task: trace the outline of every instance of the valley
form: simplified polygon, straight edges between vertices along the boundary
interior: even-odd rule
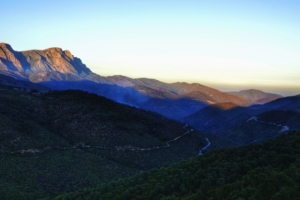
[[[300,95],[286,97],[253,89],[236,92],[225,92],[197,83],[187,83],[183,82],[165,83],[158,80],[146,78],[131,78],[119,75],[113,76],[102,76],[94,73],[78,58],[72,55],[70,51],[55,47],[41,50],[16,51],[8,44],[0,42],[0,176],[0,199],[62,199],[66,198],[73,199],[135,199],[139,196],[144,199],[183,198],[193,199],[218,198],[225,196],[229,198],[246,197],[252,190],[254,198],[265,197],[255,187],[263,187],[254,183],[255,174],[267,174],[275,179],[282,175],[288,190],[276,192],[279,186],[272,186],[273,193],[279,196],[285,193],[296,195],[297,181],[291,174],[298,171],[292,166],[298,166],[298,138],[300,127]],[[274,147],[280,144],[279,149]]]
[[[0,171],[3,172],[1,182],[3,186],[0,195],[8,199],[23,198],[40,198],[48,195],[53,196],[73,191],[78,187],[94,187],[104,182],[130,176],[149,169],[167,166],[197,155],[199,148],[205,145],[208,136],[181,123],[163,117],[154,113],[141,110],[114,102],[98,95],[80,91],[54,91],[46,93],[36,93],[29,91],[15,90],[16,86],[1,85],[0,108],[1,124],[0,128],[1,134],[0,148],[1,160]],[[217,145],[222,143],[215,137],[210,137]],[[17,181],[21,177],[27,177],[21,182]],[[36,188],[33,193],[31,188]],[[9,181],[10,177],[15,177]]]

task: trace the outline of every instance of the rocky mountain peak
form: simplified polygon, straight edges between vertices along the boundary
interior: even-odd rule
[[[64,52],[66,56],[73,60],[74,59],[73,56],[69,50],[65,50]]]
[[[17,58],[16,55],[17,57],[16,53],[9,44],[4,43],[0,43],[0,70],[4,70],[19,71],[22,69],[22,66],[20,62]]]
[[[0,43],[0,70],[3,70],[13,72],[16,74],[20,74],[30,79],[30,76],[35,76],[35,80],[38,76],[38,80],[43,80],[45,76],[55,72],[56,75],[60,74],[70,74],[81,77],[87,77],[92,71],[85,66],[79,58],[74,57],[68,49],[64,51],[58,47],[54,47],[43,50],[30,50],[18,52],[19,51],[14,51],[10,45],[5,43]]]
[[[10,45],[6,43],[0,42],[0,47],[3,47],[10,46]]]

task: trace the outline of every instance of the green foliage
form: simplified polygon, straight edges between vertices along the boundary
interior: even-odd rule
[[[281,136],[276,139],[257,145],[252,145],[230,149],[218,150],[193,159],[187,160],[168,168],[163,168],[142,173],[131,178],[126,179],[102,185],[97,188],[86,190],[60,196],[55,199],[115,199],[187,199],[191,200],[195,199],[299,199],[300,193],[300,132],[293,132]]]
[[[74,191],[80,188],[93,187],[101,183],[128,176],[133,174],[134,170],[124,166],[122,166],[99,157],[85,152],[79,149],[73,149],[71,150],[57,150],[47,151],[41,154],[31,155],[15,155],[1,154],[0,157],[0,186],[0,196],[6,199],[35,199],[50,196],[57,195],[61,193]],[[17,193],[21,198],[14,198]],[[110,169],[115,169],[112,171],[108,170]]]
[[[149,169],[167,166],[197,155],[199,148],[206,145],[205,136],[197,131],[191,132],[180,139],[171,143],[166,147],[166,142],[184,133],[188,130],[183,128],[183,124],[164,118],[160,115],[116,103],[108,99],[82,91],[57,91],[44,94],[30,93],[0,85],[0,178],[0,199],[35,199],[48,196],[53,197],[60,194],[79,190],[83,188],[94,187],[98,185],[130,176]],[[133,149],[159,147],[162,148],[142,151]],[[124,198],[129,196],[132,192],[127,192]],[[211,142],[217,144],[212,137]]]

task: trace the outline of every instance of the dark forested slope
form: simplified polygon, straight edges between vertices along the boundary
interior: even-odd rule
[[[55,91],[43,94],[35,90],[29,91],[16,87],[0,85],[0,178],[0,196],[4,199],[33,199],[56,195],[88,187],[92,187],[104,182],[126,177],[142,171],[169,165],[198,155],[199,149],[207,144],[206,136],[192,128],[154,113],[119,104],[100,96],[80,91]],[[221,144],[219,140],[215,140],[216,137],[209,137],[212,144],[210,150]]]
[[[214,151],[202,156],[185,161],[171,167],[142,173],[134,177],[102,185],[94,189],[84,190],[71,194],[58,196],[55,200],[66,199],[152,199],[190,199],[188,200],[208,199],[299,199],[300,192],[300,133],[295,131],[259,145],[251,145],[237,148]]]

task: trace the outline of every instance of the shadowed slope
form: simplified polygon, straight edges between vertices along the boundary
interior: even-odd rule
[[[233,127],[217,130],[213,132],[215,134],[223,138],[230,140],[236,144],[240,146],[254,143],[258,143],[264,141],[269,140],[285,133],[290,130],[300,130],[300,112],[291,111],[273,110],[271,111],[267,111],[255,116],[240,124]]]
[[[253,116],[259,113],[259,110],[251,109],[244,107],[242,107],[230,102],[225,103],[219,103],[208,106],[185,118],[181,119],[181,121],[189,124],[201,130],[206,130],[213,131],[213,130],[226,128],[238,125],[244,122]]]
[[[251,108],[267,110],[276,110],[274,109],[281,110],[292,110],[300,112],[300,95],[296,95],[294,96],[293,96],[277,99],[268,103],[261,105],[255,105],[251,106]]]
[[[79,91],[57,91],[44,94],[32,93],[13,89],[17,86],[0,85],[0,161],[1,185],[0,196],[6,199],[37,199],[48,195],[52,196],[65,192],[75,191],[79,188],[93,187],[102,183],[135,174],[143,170],[165,166],[197,155],[200,148],[206,145],[206,135],[196,131],[191,131],[191,127],[166,118],[160,115],[120,104],[95,94]],[[210,149],[215,148],[221,144],[217,137],[209,137],[212,144]]]

